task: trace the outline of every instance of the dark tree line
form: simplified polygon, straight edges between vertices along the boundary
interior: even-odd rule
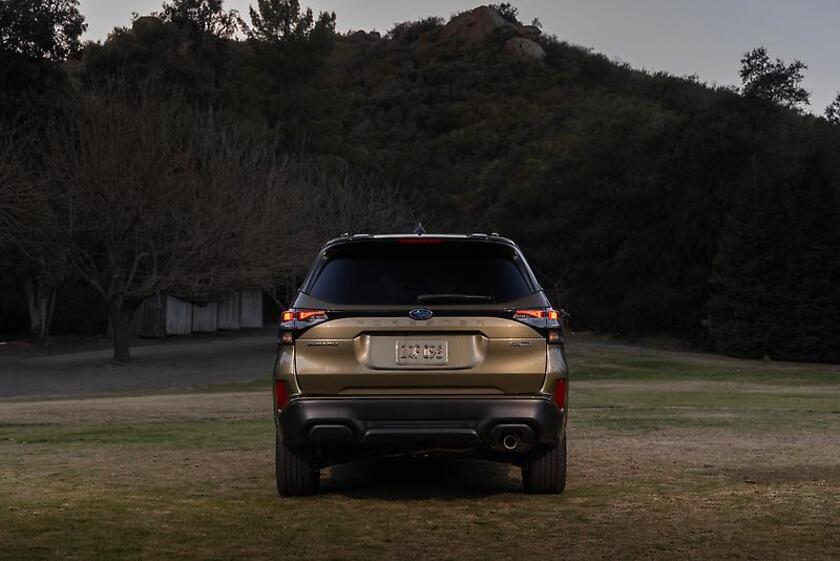
[[[57,288],[76,281],[93,288],[106,309],[129,312],[150,290],[185,295],[198,300],[248,281],[282,295],[319,241],[341,231],[406,230],[415,219],[439,231],[499,231],[520,241],[555,303],[571,310],[577,327],[631,336],[666,334],[735,355],[814,360],[840,360],[838,225],[840,98],[820,118],[804,113],[810,95],[802,86],[803,62],[786,63],[759,47],[742,57],[741,89],[710,87],[695,80],[641,72],[543,34],[538,40],[547,54],[543,64],[524,62],[504,55],[505,29],[470,47],[440,40],[441,18],[399,24],[383,39],[335,34],[335,14],[311,12],[294,0],[257,0],[244,15],[225,8],[222,0],[174,0],[112,32],[104,43],[79,44],[84,23],[73,0],[2,3],[3,60],[16,60],[15,80],[4,80],[3,136],[0,146],[0,244],[29,228],[28,243],[6,243],[0,251],[32,288],[35,313],[48,319]],[[55,9],[33,26],[43,33],[31,52],[12,39],[15,17],[45,8]],[[242,198],[233,215],[255,217],[250,231],[231,230],[215,209]],[[200,246],[211,236],[230,243],[215,254],[191,254],[190,239]],[[67,212],[74,200],[113,209],[111,216]],[[515,6],[497,6],[503,19],[517,21]],[[245,242],[241,261],[224,258]],[[166,134],[153,140],[151,131],[162,126]],[[163,247],[179,248],[169,256],[158,255]],[[268,246],[254,241],[269,239],[285,242]],[[195,185],[215,186],[202,194]],[[178,230],[185,220],[196,228]]]

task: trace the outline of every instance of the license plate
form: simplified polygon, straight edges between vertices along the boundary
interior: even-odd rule
[[[443,340],[398,340],[396,343],[396,365],[446,365],[448,362],[448,348],[447,341]]]

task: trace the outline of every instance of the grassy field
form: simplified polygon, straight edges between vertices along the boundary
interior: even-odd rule
[[[273,486],[272,422],[267,384],[200,388],[193,393],[40,401],[0,401],[0,560],[53,559],[459,559],[836,559],[840,558],[840,369],[836,367],[755,362],[574,341],[569,349],[573,372],[569,487],[563,496],[522,495],[517,472],[505,466],[459,459],[408,459],[352,464],[327,471],[321,496],[304,499],[277,499]]]

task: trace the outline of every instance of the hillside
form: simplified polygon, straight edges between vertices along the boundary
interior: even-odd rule
[[[728,89],[668,75],[644,73],[515,21],[515,9],[481,7],[445,22],[438,17],[398,25],[383,37],[376,33],[334,34],[335,15],[292,13],[292,26],[255,22],[246,40],[236,39],[221,11],[198,23],[177,12],[178,1],[170,12],[136,19],[130,27],[116,29],[105,43],[87,45],[77,60],[65,66],[65,87],[80,90],[120,82],[269,125],[286,154],[302,154],[324,173],[353,174],[400,187],[392,202],[431,231],[498,231],[520,242],[554,302],[571,312],[575,327],[634,337],[662,334],[732,354],[783,359],[840,360],[840,126]]]
[[[610,61],[603,56],[541,35],[537,40],[546,52],[544,62],[523,61],[503,49],[514,30],[502,27],[469,44],[443,39],[448,27],[435,20],[399,25],[386,40],[339,42],[325,80],[337,91],[346,92],[347,108],[340,115],[346,159],[377,168],[414,192],[416,217],[439,229],[501,231],[522,243],[556,302],[570,310],[577,325],[631,336],[664,333],[713,344],[724,351],[755,356],[839,359],[840,315],[839,255],[837,243],[840,129],[820,120],[741,97],[737,93],[662,74],[650,75]]]

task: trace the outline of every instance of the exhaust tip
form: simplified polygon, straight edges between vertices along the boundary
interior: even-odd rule
[[[505,449],[510,451],[514,450],[518,447],[519,443],[518,437],[512,434],[506,434],[502,439],[502,444]]]

